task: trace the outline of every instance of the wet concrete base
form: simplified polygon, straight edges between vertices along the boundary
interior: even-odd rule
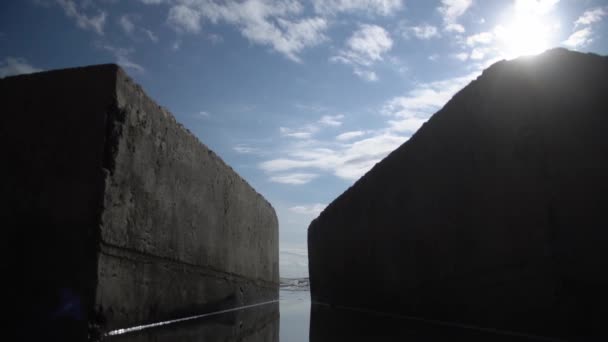
[[[105,337],[104,342],[171,342],[175,341],[186,342],[213,341],[274,342],[279,342],[279,306],[277,302],[254,307],[187,321],[125,334]]]

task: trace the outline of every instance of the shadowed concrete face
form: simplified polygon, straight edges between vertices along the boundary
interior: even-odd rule
[[[407,142],[393,152],[332,203],[311,225],[308,232],[311,289],[313,301],[399,313],[409,316],[545,335],[571,337],[606,335],[602,328],[608,302],[606,298],[608,257],[608,200],[608,141],[605,137],[608,124],[608,58],[557,49],[536,57],[496,63],[456,95]]]
[[[72,332],[78,336],[86,336],[87,325],[106,330],[186,316],[214,309],[260,302],[278,297],[278,222],[272,206],[218,157],[176,121],[171,114],[157,105],[114,64],[4,78],[0,80],[0,100],[4,107],[0,120],[0,152],[3,158],[0,210],[5,236],[2,240],[2,272],[14,280],[1,286],[13,295],[8,302],[22,321],[44,326],[51,332]],[[73,328],[60,329],[62,324]]]

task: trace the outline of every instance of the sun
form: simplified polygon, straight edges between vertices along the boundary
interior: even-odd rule
[[[522,6],[516,4],[510,16],[495,28],[495,33],[497,40],[497,47],[505,58],[510,59],[522,56],[538,54],[550,48],[553,41],[553,36],[556,26],[556,22],[550,11],[542,7]],[[525,3],[522,0],[517,3]],[[527,5],[531,2],[526,2]]]

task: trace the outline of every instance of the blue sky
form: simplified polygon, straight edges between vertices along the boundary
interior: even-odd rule
[[[608,1],[588,0],[415,0],[122,0],[3,0],[0,6],[0,76],[76,66],[113,62],[120,64],[159,104],[167,108],[189,129],[220,156],[274,205],[280,220],[281,272],[284,277],[306,275],[306,230],[309,223],[328,204],[383,157],[408,139],[424,121],[489,64],[557,46],[608,55],[607,25]]]

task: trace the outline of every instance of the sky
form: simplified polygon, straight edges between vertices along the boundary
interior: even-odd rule
[[[331,202],[381,159],[404,142],[455,93],[479,75],[483,69],[497,61],[537,53],[556,46],[608,55],[608,0],[588,0],[169,0],[3,0],[0,5],[0,76],[103,63],[118,63],[151,96],[224,160],[272,204],[278,214],[280,229],[280,270],[283,277],[307,276],[306,230],[310,222]]]

